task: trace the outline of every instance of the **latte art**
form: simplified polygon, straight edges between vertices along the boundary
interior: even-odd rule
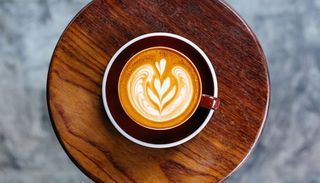
[[[149,65],[145,65],[140,67],[134,72],[129,80],[127,89],[130,101],[135,109],[143,116],[148,119],[153,121],[162,122],[171,120],[175,118],[181,114],[189,105],[193,95],[193,90],[191,78],[185,69],[181,67],[177,66],[173,67],[170,71],[166,66],[166,59],[162,58],[159,62],[155,62],[155,66]]]
[[[133,56],[127,63],[123,69],[120,75],[118,87],[119,98],[122,106],[127,115],[134,121],[145,127],[159,129],[167,129],[178,125],[187,120],[196,109],[200,99],[201,87],[200,77],[195,67],[189,59],[181,53],[166,47],[154,47],[142,51]]]

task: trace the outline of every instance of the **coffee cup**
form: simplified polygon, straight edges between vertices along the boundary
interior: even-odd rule
[[[189,140],[201,131],[210,120],[214,111],[218,109],[220,102],[218,98],[218,85],[216,75],[213,67],[210,61],[206,55],[199,47],[189,40],[178,35],[167,33],[149,33],[133,39],[120,48],[113,56],[107,66],[104,76],[102,86],[102,94],[104,106],[108,116],[111,122],[120,133],[130,140],[136,143],[147,147],[158,148],[163,148],[172,147],[183,143]]]

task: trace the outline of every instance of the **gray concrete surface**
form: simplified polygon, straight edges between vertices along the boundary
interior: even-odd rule
[[[231,183],[320,183],[320,34],[320,0],[228,0],[227,2],[247,21],[257,35],[264,49],[268,59],[272,86],[272,97],[269,115],[266,128],[256,149],[250,157],[248,162],[226,182]],[[50,125],[46,107],[45,94],[46,75],[51,55],[58,38],[69,21],[90,0],[0,0],[0,183],[38,183],[92,182],[79,171],[72,163],[59,145]]]

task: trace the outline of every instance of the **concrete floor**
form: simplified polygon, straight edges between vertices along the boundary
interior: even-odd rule
[[[231,183],[315,183],[320,182],[320,40],[320,0],[228,0],[227,2],[245,19],[252,28],[261,42],[268,60],[272,86],[272,98],[267,125],[256,149],[247,163],[226,182]],[[85,0],[0,0],[0,148],[0,183],[38,183],[92,182],[75,167],[63,151],[54,134],[48,117],[45,97],[46,93],[45,89],[47,69],[53,49],[62,31],[74,15],[89,1]]]

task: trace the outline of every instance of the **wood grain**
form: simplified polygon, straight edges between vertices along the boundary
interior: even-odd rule
[[[53,55],[48,75],[47,96],[49,110],[53,126],[60,142],[69,156],[79,168],[96,182],[218,182],[224,179],[242,163],[254,146],[263,128],[268,108],[270,91],[268,71],[265,57],[256,37],[240,17],[233,12],[224,2],[205,0],[201,1],[183,0],[143,0],[139,1],[123,0],[119,1],[103,0],[96,0],[81,11],[66,29],[58,43]],[[135,144],[126,139],[118,133],[108,120],[103,107],[101,95],[101,84],[104,71],[109,60],[116,51],[124,44],[135,37],[150,32],[170,32],[180,35],[189,39],[199,46],[208,56],[216,70],[219,84],[219,96],[221,100],[220,108],[203,131],[189,142],[174,148],[164,149],[150,149]]]

